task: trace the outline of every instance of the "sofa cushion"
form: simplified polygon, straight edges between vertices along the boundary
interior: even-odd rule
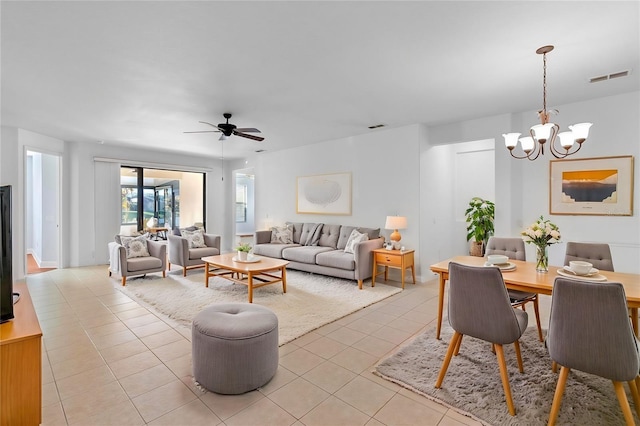
[[[292,261],[296,262],[312,264],[316,264],[316,254],[324,252],[330,251],[334,250],[328,247],[312,246],[301,246],[295,247],[287,248],[282,251],[282,258]]]
[[[148,251],[147,244],[148,238],[144,235],[136,237],[121,236],[120,239],[123,246],[125,247],[126,251],[127,258],[147,257],[150,256]]]
[[[271,238],[270,243],[286,244],[293,244],[293,224],[285,224],[285,226],[279,227],[280,226],[275,226],[271,228]]]
[[[331,251],[325,252],[317,254],[316,259],[316,263],[317,265],[353,271],[355,268],[355,260],[354,255],[350,253],[346,253],[342,250],[333,250]]]
[[[336,250],[337,246],[341,225],[330,225],[324,224],[322,229],[318,243],[319,246],[335,248]]]
[[[340,233],[337,246],[337,250],[342,250],[345,248],[352,231],[355,229],[361,233],[365,233],[368,235],[368,239],[375,239],[379,238],[380,232],[380,228],[370,228],[350,226],[345,226],[343,225],[340,230]]]
[[[206,247],[204,239],[204,234],[203,230],[198,229],[191,231],[184,229],[180,231],[182,235],[188,241],[188,245],[190,249],[195,248],[202,248]]]
[[[267,244],[256,244],[253,248],[253,253],[256,255],[260,255],[279,259],[282,258],[282,253],[284,249],[294,247],[299,247],[299,244],[280,244],[271,243]]]
[[[299,222],[286,222],[286,225],[292,225],[293,227],[293,243],[300,244],[300,240],[303,227],[303,223]]]
[[[151,269],[162,268],[162,260],[158,258],[150,256],[146,257],[139,257],[128,259],[126,267],[128,272],[134,272],[147,270]]]
[[[360,242],[368,240],[368,234],[364,233],[360,233],[357,229],[354,229],[351,234],[348,240],[344,250],[345,253],[355,253],[355,245]]]
[[[307,246],[314,246],[318,245],[319,240],[322,229],[323,224],[311,223],[304,223],[303,225],[302,232],[300,238],[300,244]]]
[[[218,255],[221,253],[217,248],[213,247],[206,247],[201,248],[193,248],[189,249],[189,260],[201,259],[202,257]]]

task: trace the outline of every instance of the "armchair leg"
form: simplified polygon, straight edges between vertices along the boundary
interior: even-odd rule
[[[187,273],[187,268],[185,267],[183,267],[183,277],[186,277]]]
[[[516,413],[511,393],[508,374],[503,350],[503,346],[499,344],[495,344],[496,353],[498,360],[499,367],[502,380],[503,387],[508,408],[508,410],[511,416],[515,416]]]
[[[570,369],[566,367],[562,366],[560,372],[554,396],[553,400],[549,419],[548,426],[554,426],[558,415],[567,379]]]
[[[126,282],[126,277],[124,276],[122,276],[122,286],[125,286]]]
[[[162,273],[163,278],[166,278],[166,270],[163,270]]]
[[[363,280],[358,280],[359,291],[360,290],[362,290],[363,286]]]
[[[168,262],[168,269],[170,272],[171,268],[171,264],[172,263]]]
[[[613,381],[614,387],[627,425],[635,425],[635,421],[634,421],[630,407],[623,387],[622,382]]]

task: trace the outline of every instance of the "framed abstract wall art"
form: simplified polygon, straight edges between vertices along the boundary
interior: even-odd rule
[[[550,160],[549,203],[550,214],[565,215],[604,215],[627,216],[633,215],[633,185],[634,171],[633,156],[608,157],[567,160]]]
[[[336,174],[328,174],[297,177],[297,181],[296,212],[300,214],[318,214],[351,215],[351,173],[338,173]]]

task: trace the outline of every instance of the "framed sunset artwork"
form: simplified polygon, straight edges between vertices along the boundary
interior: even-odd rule
[[[550,190],[549,194],[550,214],[567,215],[604,215],[627,216],[633,215],[633,183],[634,171],[633,156],[609,157],[550,161]]]

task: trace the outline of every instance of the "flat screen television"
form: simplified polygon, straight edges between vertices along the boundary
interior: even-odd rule
[[[12,264],[12,245],[11,222],[11,185],[0,186],[0,275],[1,279],[0,288],[0,322],[8,321],[14,318],[13,307],[14,302],[13,291]]]

